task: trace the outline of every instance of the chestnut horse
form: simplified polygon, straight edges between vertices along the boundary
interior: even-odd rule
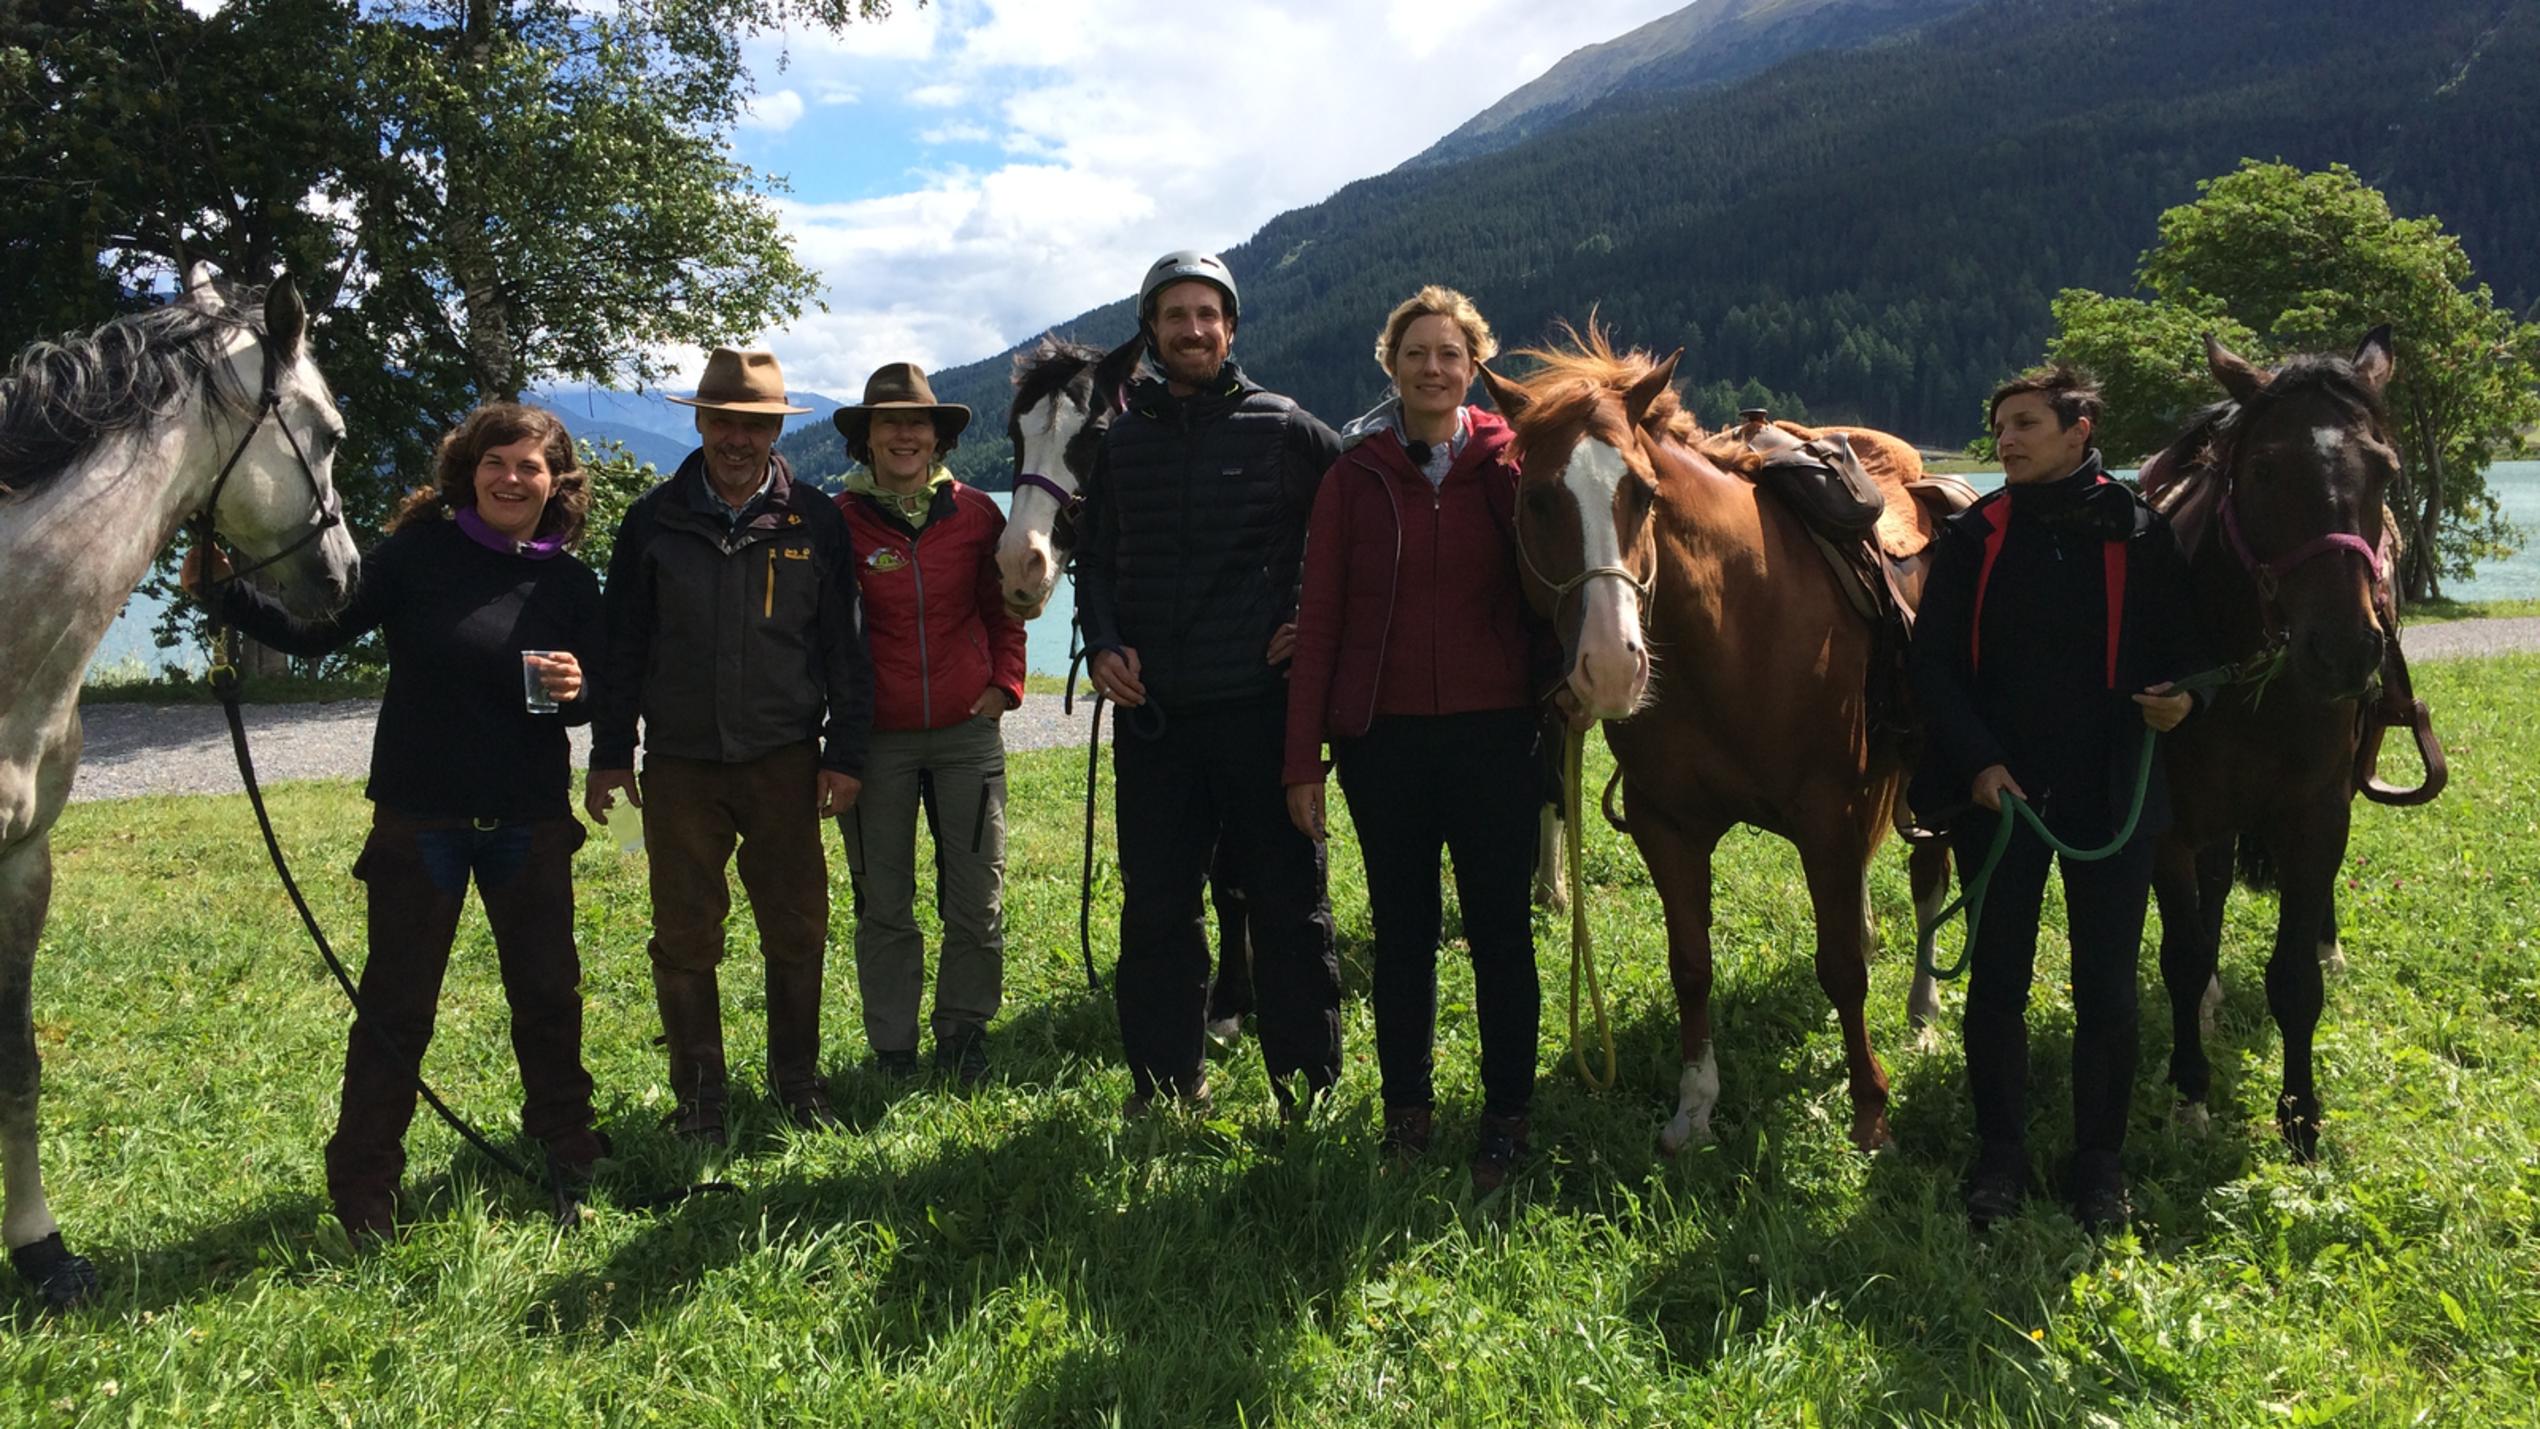
[[[1526,352],[1544,366],[1521,383],[1482,373],[1499,408],[1513,424],[1521,472],[1514,527],[1528,596],[1562,636],[1569,690],[1585,713],[1602,720],[1621,773],[1624,819],[1662,898],[1684,1058],[1676,1113],[1659,1137],[1667,1153],[1705,1135],[1720,1090],[1711,1032],[1713,848],[1738,823],[1777,833],[1798,847],[1816,919],[1816,977],[1838,1013],[1847,1063],[1854,1146],[1868,1152],[1893,1143],[1885,1115],[1889,1081],[1866,1032],[1867,956],[1872,940],[1866,870],[1903,788],[1901,750],[1870,728],[1865,693],[1874,632],[1851,608],[1800,519],[1748,479],[1762,459],[1729,438],[1705,438],[1670,387],[1677,360],[1617,353],[1594,331],[1565,350]],[[1916,511],[1926,538],[1936,518]]]
[[[2142,468],[2141,481],[2186,543],[2198,610],[2216,655],[2237,668],[2271,667],[2267,681],[2230,688],[2161,745],[2176,815],[2156,854],[2154,885],[2162,921],[2161,968],[2172,1005],[2174,1042],[2169,1071],[2183,1127],[2203,1128],[2211,1080],[2198,1011],[2218,964],[2221,923],[2238,841],[2261,850],[2280,892],[2280,913],[2264,986],[2283,1041],[2284,1073],[2275,1120],[2297,1157],[2314,1156],[2321,1126],[2311,1046],[2324,1003],[2322,968],[2335,946],[2334,881],[2347,844],[2352,798],[2372,772],[2358,766],[2366,689],[2385,668],[2386,642],[2396,639],[2382,493],[2400,464],[2383,401],[2395,364],[2388,327],[2367,335],[2352,357],[2304,356],[2266,374],[2208,338],[2208,366],[2229,396]],[[2438,784],[2413,793],[2370,788],[2388,802],[2421,802]],[[2420,743],[2438,770],[2441,756],[2420,722]]]

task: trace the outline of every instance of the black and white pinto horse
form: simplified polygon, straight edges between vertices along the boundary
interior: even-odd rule
[[[259,569],[288,606],[315,615],[342,603],[359,565],[331,483],[331,457],[345,430],[322,375],[305,351],[306,310],[287,280],[263,295],[217,288],[198,266],[181,301],[108,322],[90,334],[31,345],[0,379],[0,611],[0,691],[8,692],[0,714],[0,1165],[6,1172],[0,1231],[16,1268],[57,1309],[88,1299],[99,1283],[91,1263],[67,1250],[46,1199],[38,1161],[38,1062],[31,1008],[31,973],[52,890],[49,834],[70,792],[83,739],[76,700],[89,660],[130,595],[180,526],[201,513],[240,552],[240,573]]]

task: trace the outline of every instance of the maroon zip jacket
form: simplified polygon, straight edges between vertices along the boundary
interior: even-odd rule
[[[997,687],[1018,707],[1024,695],[1026,630],[1004,607],[994,555],[1006,520],[988,496],[955,480],[935,490],[925,526],[916,528],[868,497],[844,492],[835,501],[846,518],[874,677],[873,729],[884,731],[940,729],[961,723],[984,691]]]
[[[1320,783],[1324,740],[1362,735],[1377,715],[1437,715],[1526,707],[1532,703],[1531,673],[1544,654],[1536,623],[1524,605],[1513,541],[1516,469],[1508,457],[1512,434],[1497,414],[1470,406],[1467,443],[1439,486],[1433,489],[1389,426],[1348,447],[1320,483],[1310,516],[1290,686],[1283,782]]]

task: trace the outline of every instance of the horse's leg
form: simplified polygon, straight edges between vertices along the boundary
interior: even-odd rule
[[[2331,883],[2318,950],[2318,959],[2323,972],[2330,976],[2338,976],[2347,972],[2348,962],[2342,948],[2335,883],[2332,870]]]
[[[2206,955],[2206,975],[2199,987],[2197,1006],[2201,1038],[2209,1039],[2216,1034],[2216,1020],[2225,995],[2219,976],[2221,933],[2230,892],[2234,886],[2237,855],[2236,839],[2225,839],[2196,853],[2194,869],[2198,916],[2194,926]]]
[[[2216,967],[2216,947],[2206,935],[2205,895],[2197,851],[2175,837],[2164,837],[2156,848],[2152,887],[2161,920],[2160,966],[2171,1013],[2173,1043],[2167,1076],[2174,1089],[2173,1125],[2191,1135],[2202,1135],[2210,1126],[2209,1099],[2211,1068],[2202,1042],[2210,1030],[2206,994]]]
[[[1940,1010],[1937,984],[1928,971],[1936,954],[1937,929],[1922,931],[1947,900],[1950,886],[1950,851],[1946,839],[1934,838],[1909,846],[1907,862],[1917,929],[1917,965],[1908,1000],[1909,1025],[1915,1033],[1918,1047],[1926,1052],[1939,1048],[1941,1035],[1938,1025]]]
[[[0,1215],[0,1236],[17,1271],[40,1291],[48,1307],[63,1310],[94,1295],[99,1281],[90,1261],[66,1251],[46,1201],[39,1164],[38,1092],[39,1068],[31,1010],[31,973],[51,888],[49,834],[39,834],[0,853],[0,1183],[5,1183],[5,1213]]]
[[[1708,1003],[1713,979],[1711,936],[1713,851],[1722,829],[1685,830],[1655,814],[1634,813],[1630,829],[1661,897],[1667,934],[1669,973],[1678,1004],[1682,1061],[1677,1108],[1659,1135],[1660,1150],[1671,1157],[1689,1143],[1710,1139],[1710,1121],[1720,1090]]]
[[[1809,838],[1801,849],[1803,869],[1809,887],[1816,926],[1815,968],[1820,985],[1836,1009],[1844,1045],[1853,1118],[1850,1136],[1857,1151],[1874,1152],[1895,1144],[1885,1117],[1889,1081],[1871,1046],[1866,1029],[1867,956],[1871,941],[1866,845],[1853,828],[1842,826]]]
[[[1567,830],[1560,809],[1547,802],[1540,811],[1537,847],[1537,860],[1533,878],[1533,900],[1535,905],[1556,912],[1567,912],[1569,896],[1564,840]]]
[[[2266,971],[2267,1000],[2284,1045],[2284,1078],[2275,1113],[2279,1130],[2298,1159],[2307,1162],[2316,1156],[2321,1114],[2314,1081],[2313,1039],[2324,1005],[2324,983],[2318,951],[2336,873],[2345,852],[2349,812],[2341,802],[2307,822],[2291,817],[2269,831],[2270,851],[2277,854],[2280,898],[2278,934]]]

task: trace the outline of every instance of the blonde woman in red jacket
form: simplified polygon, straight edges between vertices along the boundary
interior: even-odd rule
[[[938,909],[944,929],[932,1016],[936,1067],[972,1084],[987,1070],[985,1028],[1002,1000],[1005,757],[999,720],[1023,698],[1025,631],[1004,609],[995,554],[1005,517],[986,495],[957,481],[940,463],[970,420],[968,408],[936,401],[922,369],[898,362],[875,372],[860,403],[832,414],[857,466],[837,504],[847,519],[874,674],[874,725],[860,798],[838,821],[848,858],[856,913],[855,952],[866,1034],[879,1066],[896,1077],[916,1075],[919,1012],[924,988],[924,940],[914,918],[917,822],[922,809],[936,845]]]
[[[1540,794],[1530,676],[1541,650],[1521,592],[1512,535],[1515,476],[1506,424],[1462,399],[1495,344],[1488,325],[1464,294],[1432,285],[1392,310],[1375,351],[1397,394],[1343,431],[1343,453],[1319,485],[1309,525],[1289,700],[1285,770],[1291,819],[1314,840],[1324,839],[1325,787],[1321,747],[1328,738],[1361,845],[1376,941],[1372,985],[1388,1151],[1408,1157],[1426,1152],[1433,1124],[1432,1067],[1442,854],[1450,854],[1474,971],[1484,1104],[1471,1170],[1477,1189],[1495,1189],[1527,1151],[1540,1008],[1529,903]]]

